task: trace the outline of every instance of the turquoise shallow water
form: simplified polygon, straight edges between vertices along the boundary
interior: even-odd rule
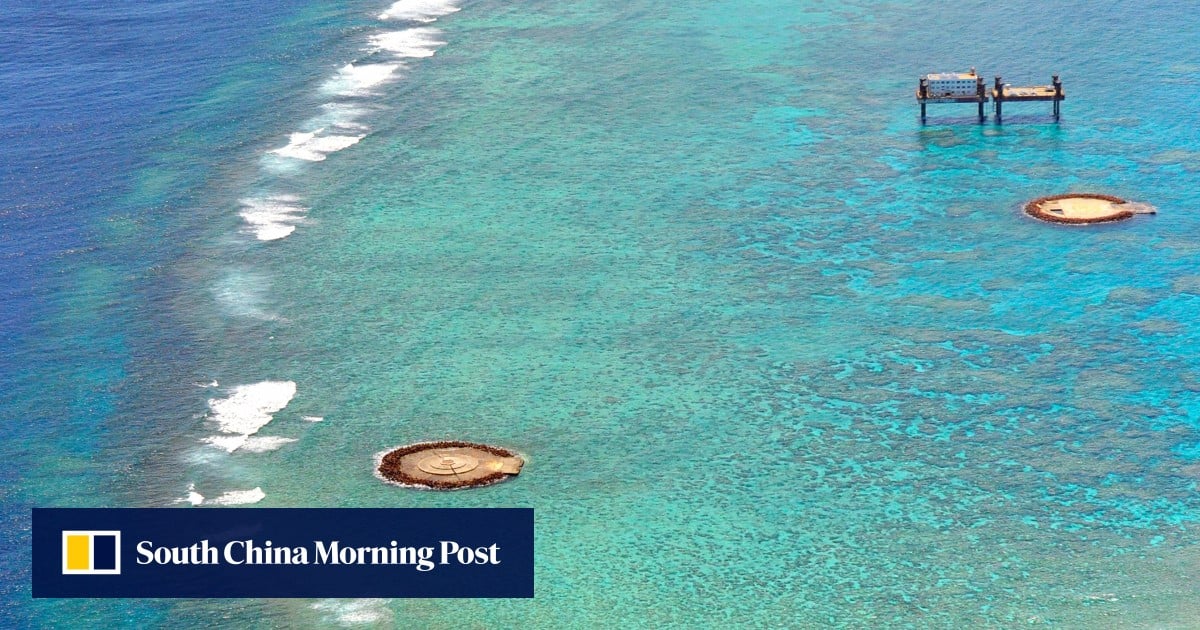
[[[1195,627],[1199,453],[1197,216],[1200,142],[1188,109],[1200,77],[1200,54],[1181,45],[1200,36],[1200,22],[1179,2],[1135,2],[1096,13],[1093,3],[705,3],[478,3],[424,25],[442,30],[433,56],[406,58],[393,80],[347,96],[321,87],[344,63],[393,63],[369,38],[418,25],[375,18],[384,7],[365,3],[297,10],[270,49],[307,52],[233,68],[193,111],[177,148],[134,174],[133,200],[183,188],[155,235],[177,248],[165,262],[113,286],[102,268],[78,273],[101,299],[132,284],[135,297],[112,308],[129,316],[112,404],[81,462],[59,456],[67,438],[49,442],[22,483],[33,504],[167,505],[194,489],[210,501],[226,492],[261,488],[260,506],[533,506],[537,512],[537,597],[530,601],[38,602],[21,606],[40,625],[88,615],[118,622],[451,627]],[[478,439],[520,449],[530,462],[517,480],[478,491],[444,494],[401,491],[371,476],[373,455],[395,444],[434,438]],[[912,94],[919,73],[973,66],[1018,84],[1062,73],[1068,94],[1061,123],[1048,120],[1048,103],[1006,107],[1006,124],[973,125],[971,106],[931,108],[931,125],[919,126]],[[225,452],[202,441],[217,432],[209,402],[264,381],[295,382],[296,394],[257,435],[295,439],[265,452]],[[1068,190],[1102,191],[1156,204],[1160,215],[1088,230],[1039,224],[1018,213],[1022,199]],[[266,152],[284,145],[330,102],[360,106],[363,139],[318,161],[282,161]],[[239,200],[293,194],[305,211],[287,238],[258,242],[246,229]],[[105,483],[97,497],[55,480],[73,469]],[[138,228],[113,220],[99,238],[131,248]],[[208,165],[201,183],[178,181],[193,159]]]

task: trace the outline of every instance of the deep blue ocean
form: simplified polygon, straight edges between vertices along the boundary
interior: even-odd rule
[[[369,627],[1200,628],[1200,243],[1200,133],[1194,123],[1200,75],[1200,16],[1188,2],[774,1],[685,3],[450,0],[47,3],[9,0],[0,18],[0,627]],[[31,507],[154,506],[209,510],[229,506],[535,507],[537,518],[537,596],[532,600],[32,600],[28,562]],[[376,455],[395,445],[430,439],[470,439],[517,449],[529,461],[519,478],[484,489],[448,494],[385,485],[373,473]],[[933,105],[923,126],[913,96],[921,73],[972,68],[1020,86],[1062,75],[1068,97],[1056,122],[1047,103],[1006,105],[1004,124],[975,122],[973,105]],[[1155,205],[1159,213],[1112,225],[1073,227],[1039,223],[1019,212],[1024,199],[1066,192],[1101,192]]]

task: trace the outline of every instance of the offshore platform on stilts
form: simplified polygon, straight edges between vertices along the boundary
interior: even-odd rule
[[[922,125],[927,121],[927,105],[945,103],[977,103],[979,123],[986,121],[985,105],[991,98],[997,123],[1002,122],[1003,104],[1009,102],[1048,101],[1053,103],[1052,113],[1055,121],[1060,119],[1061,103],[1066,97],[1059,75],[1052,75],[1052,81],[1050,85],[1016,86],[1006,85],[1000,76],[996,76],[993,89],[988,93],[984,79],[972,68],[967,72],[933,73],[922,76],[919,81],[916,97],[919,104]]]

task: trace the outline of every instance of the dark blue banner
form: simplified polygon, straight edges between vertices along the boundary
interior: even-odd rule
[[[44,509],[33,509],[33,597],[152,597],[177,598],[246,597],[320,597],[533,598],[533,509],[523,508],[471,509],[185,509]]]

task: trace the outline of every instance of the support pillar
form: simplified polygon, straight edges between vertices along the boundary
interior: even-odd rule
[[[928,84],[927,79],[923,78],[919,79],[918,94],[918,99],[920,103],[920,109],[921,123],[925,125],[926,119],[926,101],[928,94]]]
[[[986,117],[985,110],[985,104],[987,100],[985,82],[981,77],[977,77],[977,91],[976,95],[978,100],[978,117],[981,124],[985,121]]]
[[[997,75],[995,78],[995,85],[993,97],[994,98],[996,117],[996,122],[998,123],[1002,122],[1002,104],[1004,96],[1004,87],[1002,77]]]
[[[1053,103],[1053,113],[1056,121],[1060,120],[1060,104],[1063,99],[1063,87],[1059,75],[1052,75],[1052,83],[1055,91],[1055,95]]]

